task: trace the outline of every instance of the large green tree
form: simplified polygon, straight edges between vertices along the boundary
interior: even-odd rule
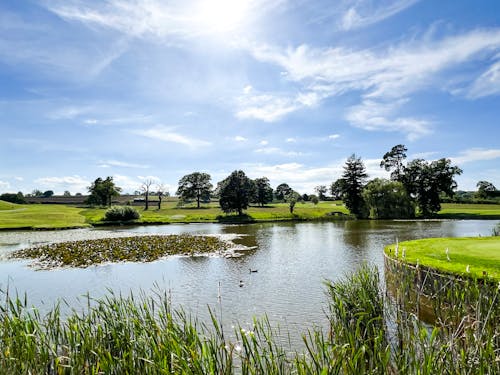
[[[232,172],[230,176],[218,183],[218,191],[220,207],[225,213],[236,212],[241,216],[243,212],[249,205],[255,193],[255,185],[253,181],[245,175],[244,171],[238,170]]]
[[[391,179],[395,181],[401,181],[404,171],[405,166],[404,161],[407,155],[406,154],[407,149],[404,145],[400,144],[393,147],[389,152],[385,153],[379,167],[383,167],[387,171],[391,171]]]
[[[351,213],[358,218],[364,218],[368,217],[369,213],[363,198],[362,193],[365,181],[368,176],[364,165],[361,159],[354,154],[348,158],[344,167],[344,171],[342,175],[342,188],[343,186],[342,196],[344,203]]]
[[[184,176],[179,180],[178,189],[176,193],[183,201],[188,201],[192,199],[195,199],[197,203],[197,207],[200,208],[200,202],[209,200],[213,186],[210,181],[212,177],[208,174],[199,172],[195,172]]]
[[[444,194],[452,197],[457,186],[454,176],[459,175],[463,172],[459,167],[451,165],[450,159],[443,158],[435,161],[429,162],[422,159],[416,159],[408,163],[404,170],[404,174],[401,179],[404,186],[408,193],[416,200],[419,210],[423,216],[430,216],[436,213],[441,209],[440,200],[440,194]]]
[[[319,200],[323,200],[322,201],[326,200],[326,194],[328,190],[327,186],[325,185],[318,185],[320,186],[316,186],[314,189],[318,196]]]
[[[394,219],[413,218],[415,215],[415,207],[414,203],[401,182],[382,179],[377,178],[369,182],[365,187],[362,194],[365,202],[370,211],[370,217],[377,219]]]
[[[292,215],[297,202],[301,201],[302,199],[301,195],[297,192],[293,190],[292,191],[288,193],[285,197],[285,201],[289,204],[289,210]]]
[[[112,198],[119,195],[121,191],[121,188],[116,186],[113,181],[113,177],[109,176],[105,179],[97,178],[88,189],[90,194],[87,200],[87,203],[94,205],[111,206]]]
[[[268,203],[272,202],[273,198],[273,190],[267,177],[261,177],[263,178],[258,178],[254,180],[255,188],[255,202],[263,206]]]
[[[293,191],[291,187],[287,184],[286,183],[282,183],[276,187],[275,194],[276,199],[279,200],[284,201],[286,195]]]
[[[479,181],[476,186],[478,188],[477,195],[480,198],[487,198],[490,196],[496,195],[497,189],[491,182],[485,181]]]

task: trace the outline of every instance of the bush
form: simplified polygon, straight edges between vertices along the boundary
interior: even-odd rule
[[[107,210],[105,214],[105,221],[125,221],[136,220],[140,218],[139,212],[134,208],[130,206],[114,206]]]
[[[27,203],[22,192],[18,192],[17,194],[13,193],[5,193],[0,195],[0,200],[7,202],[19,204],[25,204]]]

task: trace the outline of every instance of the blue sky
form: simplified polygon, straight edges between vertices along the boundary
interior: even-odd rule
[[[174,194],[180,177],[199,170],[212,174],[214,184],[236,169],[242,169],[252,178],[267,176],[274,187],[284,181],[302,193],[310,193],[318,184],[329,184],[340,176],[345,159],[354,152],[363,159],[371,178],[387,176],[378,166],[382,155],[399,142],[407,145],[409,158],[423,157],[428,160],[448,157],[465,171],[458,179],[460,189],[473,191],[478,180],[488,180],[500,189],[500,2],[496,0],[469,1],[453,0],[343,0],[333,1],[289,0],[42,0],[0,1],[0,192],[43,190],[83,192],[95,178],[111,175],[124,191],[133,192],[147,178],[166,184]]]

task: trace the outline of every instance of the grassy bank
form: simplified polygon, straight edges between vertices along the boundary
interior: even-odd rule
[[[500,219],[500,205],[496,204],[465,204],[447,203],[443,203],[441,211],[438,213],[438,217],[442,218],[453,219]]]
[[[293,349],[277,337],[278,332],[267,319],[254,320],[252,327],[236,326],[233,332],[224,332],[223,326],[213,312],[211,323],[205,324],[181,310],[173,310],[170,306],[168,295],[159,292],[150,296],[119,296],[111,294],[99,300],[89,299],[85,311],[76,311],[63,318],[57,305],[48,315],[42,316],[22,300],[2,295],[0,307],[0,372],[16,374],[95,374],[99,373],[114,374],[136,373],[147,374],[362,374],[381,374],[500,373],[500,363],[498,359],[500,310],[497,303],[498,293],[497,288],[485,294],[482,286],[477,284],[459,285],[460,293],[454,293],[456,311],[463,313],[461,324],[449,324],[448,310],[438,308],[440,326],[435,328],[422,325],[413,313],[408,313],[380,290],[377,270],[363,269],[337,283],[327,282],[329,328],[316,328],[303,334],[304,352]],[[411,283],[401,283],[402,296],[408,295],[404,289],[410,287]],[[464,295],[474,298],[475,304],[465,303]]]
[[[21,205],[0,201],[0,229],[45,229],[72,228],[90,226],[86,222],[86,218],[80,213],[83,209],[64,205]]]
[[[396,255],[396,245],[390,245],[385,248],[385,253],[391,257],[396,257],[410,264],[423,266],[435,269],[441,272],[455,274],[466,277],[479,278],[484,278],[484,271],[489,278],[500,281],[500,237],[451,238],[438,238],[409,241],[399,243]]]

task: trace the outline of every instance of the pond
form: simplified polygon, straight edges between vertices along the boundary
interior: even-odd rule
[[[244,327],[251,326],[252,318],[267,315],[271,321],[290,333],[304,333],[307,327],[325,324],[326,297],[322,281],[339,279],[345,274],[356,269],[364,262],[375,265],[383,272],[383,247],[396,241],[430,237],[489,236],[499,221],[470,220],[466,221],[352,221],[285,223],[265,223],[245,225],[196,224],[68,230],[64,231],[22,231],[0,232],[0,290],[28,296],[29,302],[43,311],[51,308],[57,300],[63,299],[71,306],[79,306],[77,299],[89,293],[93,298],[105,295],[111,290],[124,293],[143,291],[147,293],[160,289],[169,292],[174,306],[180,305],[204,319],[208,316],[207,306],[215,307],[225,326],[229,327],[238,322]],[[253,248],[237,258],[201,257],[171,257],[150,263],[130,263],[108,264],[81,269],[35,270],[29,266],[30,260],[6,260],[6,254],[16,249],[36,244],[49,242],[130,235],[135,234],[176,234],[185,233],[226,235],[237,243]],[[221,297],[220,304],[218,299],[219,289]],[[291,340],[301,340],[298,336]]]

